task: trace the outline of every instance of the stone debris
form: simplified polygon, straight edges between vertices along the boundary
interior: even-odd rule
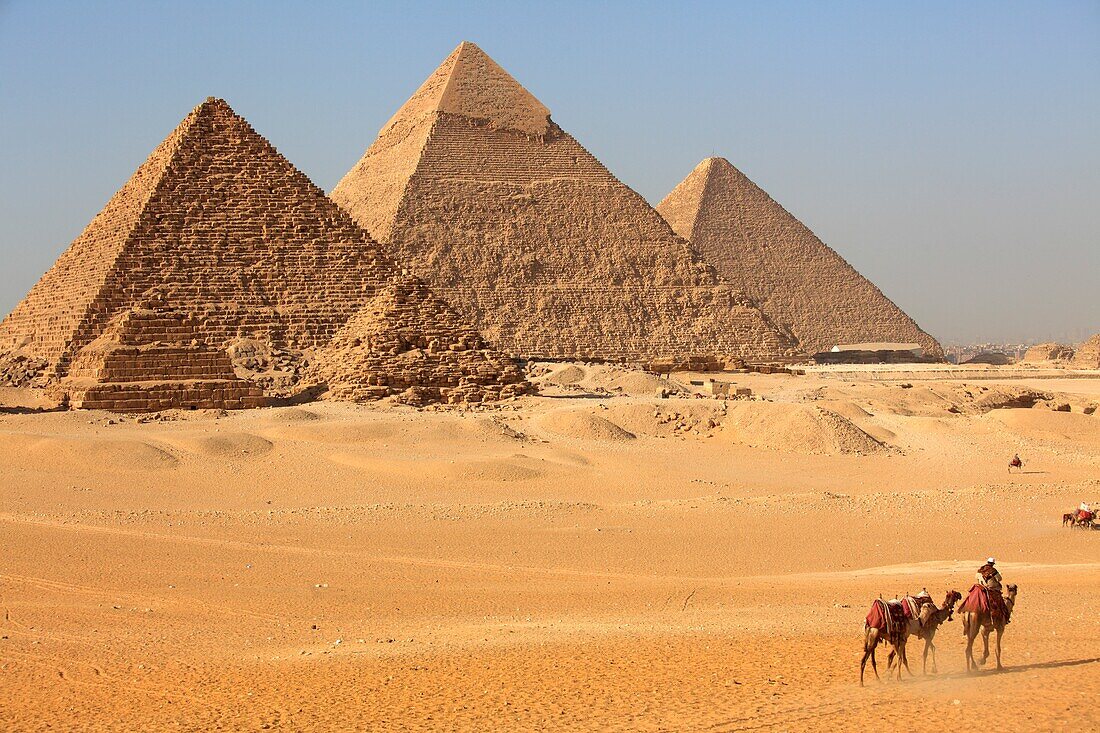
[[[40,386],[43,381],[43,376],[48,366],[48,362],[42,358],[14,350],[6,353],[0,353],[0,384],[4,384],[17,387]]]
[[[714,157],[703,160],[656,208],[678,234],[686,239],[730,284],[746,293],[774,323],[791,331],[808,354],[826,351],[836,344],[867,342],[917,342],[928,356],[942,358],[942,347],[872,284],[786,210],[725,159]]]
[[[328,346],[339,331],[381,292],[399,283],[411,294],[428,298],[428,289],[408,284],[414,281],[354,222],[222,100],[210,98],[189,114],[152,154],[0,326],[0,352],[18,352],[2,363],[21,358],[46,362],[44,377],[53,384],[69,375],[76,359],[109,362],[107,380],[73,402],[92,407],[108,392],[130,396],[136,383],[163,382],[165,375],[214,359],[207,349],[229,350],[241,375],[279,395],[296,391],[312,352]],[[162,306],[185,315],[198,351],[149,345],[142,354],[84,352],[114,320],[153,295]],[[422,388],[420,401],[470,376],[450,366],[445,375],[422,363],[408,364],[403,353],[390,350],[359,361],[369,372],[341,372],[344,386],[356,381]],[[407,299],[394,305],[391,321],[401,327],[400,339],[420,341],[425,335],[469,329],[453,312]],[[485,357],[476,370],[479,387],[523,383],[523,376],[508,359],[482,346]],[[189,391],[174,388],[149,398],[158,405],[182,407],[211,399],[211,386]],[[372,397],[371,391],[346,388],[342,394],[359,399]],[[252,393],[224,397],[232,405]],[[445,318],[445,324],[421,320],[427,316]],[[136,327],[143,317],[131,315],[127,321]]]
[[[645,362],[670,356],[682,360],[693,355],[719,364],[739,360],[782,361],[799,355],[793,337],[769,321],[746,295],[722,281],[638,194],[624,185],[574,139],[551,120],[549,110],[474,44],[462,42],[386,124],[372,145],[332,192],[332,198],[503,351],[522,358]]]

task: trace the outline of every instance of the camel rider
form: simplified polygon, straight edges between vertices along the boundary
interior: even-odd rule
[[[1002,598],[1002,577],[995,567],[995,558],[989,557],[984,565],[979,568],[976,577],[977,582],[986,592],[991,612],[999,614],[1005,619],[1005,623],[1008,623],[1008,610]]]

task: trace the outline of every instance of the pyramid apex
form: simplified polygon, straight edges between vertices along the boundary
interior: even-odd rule
[[[462,41],[429,77],[387,124],[385,129],[411,122],[430,114],[442,113],[465,117],[485,123],[495,129],[513,130],[532,136],[544,136],[550,127],[550,110],[537,99],[477,45],[469,41]]]
[[[715,169],[722,170],[737,170],[726,158],[719,156],[710,156],[703,159],[697,167],[697,170],[710,171]]]

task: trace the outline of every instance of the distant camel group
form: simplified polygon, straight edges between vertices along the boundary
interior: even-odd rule
[[[938,607],[927,593],[889,601],[877,599],[873,602],[864,627],[863,655],[860,666],[860,684],[863,685],[866,664],[869,658],[875,675],[879,679],[875,654],[877,646],[885,643],[890,649],[887,664],[887,673],[896,668],[897,680],[902,680],[902,667],[911,674],[906,652],[908,640],[912,637],[924,640],[923,673],[928,674],[928,656],[932,655],[932,673],[937,672],[934,638],[940,625],[953,619],[956,604],[963,598],[961,593],[949,589],[942,605]],[[964,605],[959,613],[966,642],[965,654],[968,672],[975,671],[989,659],[989,634],[996,632],[995,648],[997,669],[1003,669],[1001,661],[1001,640],[1007,620],[999,615],[995,616],[987,609],[973,610]],[[1009,584],[1003,598],[1005,606],[1010,614],[1015,604],[1017,585]],[[980,632],[982,636],[984,650],[981,661],[976,663],[973,656],[973,644]]]
[[[1062,521],[1063,527],[1090,529],[1096,528],[1096,513],[1089,510],[1079,509],[1069,513],[1063,514]]]

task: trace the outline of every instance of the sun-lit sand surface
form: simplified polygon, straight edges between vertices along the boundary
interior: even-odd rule
[[[656,377],[617,369],[556,365],[542,379],[544,394],[473,412],[322,403],[228,414],[188,413],[144,422],[99,412],[0,412],[0,728],[5,730],[306,729],[427,730],[862,730],[919,719],[922,730],[953,730],[964,724],[1027,730],[1100,728],[1100,532],[1063,530],[1059,517],[1082,500],[1100,501],[1100,415],[1085,412],[1100,401],[1098,378],[951,380],[950,372],[912,384],[831,376],[726,375],[770,400],[656,399]],[[928,589],[939,603],[949,588],[965,592],[985,556],[996,555],[1006,581],[1020,584],[1017,610],[1004,636],[1005,672],[965,675],[960,622],[946,623],[937,637],[939,675],[921,676],[922,641],[909,645],[914,677],[857,685],[863,620],[872,598]],[[1007,408],[1027,389],[1048,391],[1071,411]],[[36,396],[6,389],[0,405],[34,407]],[[1027,461],[1022,473],[1007,474],[1005,464],[1015,451]]]

